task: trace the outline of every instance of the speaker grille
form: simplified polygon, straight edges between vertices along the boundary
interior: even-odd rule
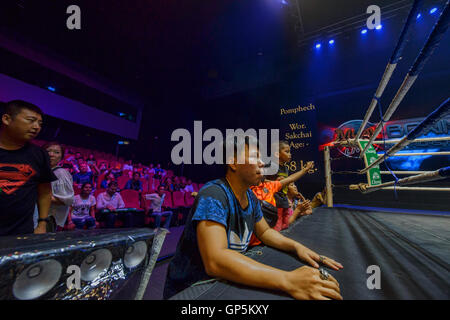
[[[13,285],[13,294],[17,299],[24,300],[29,300],[38,298],[45,294],[57,284],[62,272],[62,267],[60,263],[53,259],[49,259],[31,265],[26,269],[20,273]]]

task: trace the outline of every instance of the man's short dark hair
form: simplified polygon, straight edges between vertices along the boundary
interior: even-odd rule
[[[236,136],[229,136],[231,137],[226,137],[223,143],[222,149],[223,155],[223,164],[222,166],[224,170],[224,176],[227,172],[229,167],[229,164],[227,164],[227,160],[226,147],[231,144],[233,147],[233,152],[235,156],[238,156],[238,147],[239,149],[238,142],[238,137]],[[246,135],[244,138],[244,142],[247,147],[251,144],[249,143],[254,143],[258,144],[256,137]]]
[[[81,190],[84,189],[85,186],[87,185],[91,185],[91,187],[93,187],[92,183],[88,182],[86,182],[82,184],[81,189]]]
[[[281,149],[283,145],[288,146],[290,145],[288,141],[284,140],[280,140],[279,143],[279,148]]]
[[[2,118],[4,114],[8,114],[9,115],[13,118],[15,117],[24,109],[30,110],[41,115],[43,118],[44,114],[43,112],[40,108],[33,104],[22,100],[12,100],[2,105],[0,118],[1,116]]]
[[[118,183],[117,182],[113,180],[114,181],[110,181],[108,185],[108,188],[114,186],[118,187]]]

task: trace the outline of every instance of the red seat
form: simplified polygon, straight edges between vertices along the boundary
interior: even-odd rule
[[[174,203],[173,205],[172,194],[170,191],[166,191],[164,192],[166,195],[164,199],[164,202],[162,206],[164,207],[171,208],[175,208]]]
[[[149,185],[147,179],[141,178],[140,180],[142,183],[143,192],[148,192],[149,188]]]
[[[106,190],[107,189],[98,188],[100,189],[96,189],[94,192],[94,197],[97,198],[97,196],[101,193],[105,192]]]
[[[183,191],[174,191],[172,195],[173,199],[173,203],[174,207],[185,207],[186,205],[185,200],[185,196]]]
[[[97,182],[97,189],[100,189],[101,188],[101,184],[104,179],[106,175],[107,174],[102,174],[98,177]]]
[[[129,180],[130,180],[128,176],[125,175],[119,176],[117,180],[119,190],[123,190],[125,186],[128,181]]]
[[[122,175],[127,177],[128,179],[127,181],[132,178],[132,172],[129,170],[123,170],[123,171]]]
[[[129,190],[128,189],[120,191],[120,193],[123,199],[126,208],[141,208],[141,203],[140,199],[139,192],[134,190]]]
[[[81,192],[81,187],[78,187],[74,185],[73,187],[74,191],[74,195],[79,195]]]
[[[192,183],[192,184],[194,191],[194,192],[198,192],[199,190],[198,184],[196,183]]]
[[[185,203],[187,207],[189,207],[193,206],[194,202],[195,202],[195,198],[191,196],[191,193],[189,192],[185,192]]]
[[[198,190],[200,191],[200,189],[205,185],[203,184],[199,184]]]

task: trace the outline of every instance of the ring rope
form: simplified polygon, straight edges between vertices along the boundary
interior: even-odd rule
[[[447,0],[444,8],[440,16],[421,51],[404,79],[404,80],[390,104],[384,115],[384,119],[388,121],[396,110],[408,92],[415,82],[418,76],[433,53],[440,43],[444,35],[448,28],[450,21],[450,13],[449,0]],[[360,155],[362,157],[369,147],[372,145],[375,138],[380,132],[382,128],[379,123],[376,128],[368,143]]]

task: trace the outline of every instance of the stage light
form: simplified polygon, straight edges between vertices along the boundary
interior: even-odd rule
[[[382,29],[382,25],[381,24],[377,26],[376,29],[377,30],[381,30]]]
[[[122,117],[126,115],[125,113],[121,112],[118,113],[120,117]]]
[[[336,42],[334,41],[336,40],[332,39],[330,41],[329,39],[329,44],[332,45]]]
[[[287,5],[289,3],[285,0],[281,0],[281,2],[283,5]]]
[[[318,42],[315,46],[316,49],[320,49],[321,48],[321,44],[319,43]]]
[[[422,14],[421,16],[421,13],[419,13],[416,18],[417,20],[421,18]]]
[[[430,14],[435,14],[433,13],[437,12],[438,8],[434,7],[436,8],[432,8],[430,11]]]
[[[367,29],[363,29],[361,32],[361,34],[367,34],[368,30]]]
[[[47,89],[53,92],[57,91],[55,90],[57,89],[51,86],[48,86]]]

